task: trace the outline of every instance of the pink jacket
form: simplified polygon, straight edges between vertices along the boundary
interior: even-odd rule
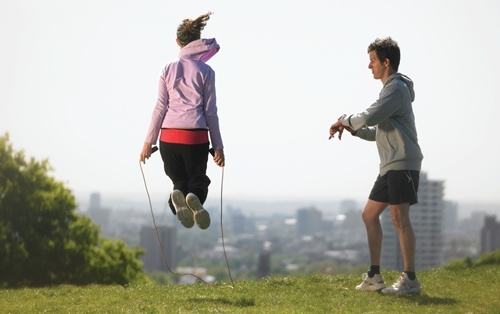
[[[223,144],[220,132],[216,102],[215,73],[211,67],[205,63],[221,49],[215,39],[201,39],[191,42],[180,50],[179,58],[168,64],[163,68],[159,79],[158,98],[152,114],[151,122],[146,137],[145,142],[153,144],[157,142],[161,128],[196,129],[209,129],[211,144],[214,149],[223,149]]]

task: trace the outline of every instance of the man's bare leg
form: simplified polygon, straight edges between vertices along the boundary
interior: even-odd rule
[[[404,269],[405,272],[415,272],[415,259],[416,241],[415,236],[410,220],[409,212],[410,208],[410,203],[404,203],[402,204],[392,205],[390,206],[392,218],[393,223],[397,232],[403,259]]]
[[[385,209],[388,205],[388,203],[383,203],[371,200],[368,200],[363,211],[362,216],[366,228],[369,248],[371,265],[380,265],[383,233],[380,221],[380,216]]]

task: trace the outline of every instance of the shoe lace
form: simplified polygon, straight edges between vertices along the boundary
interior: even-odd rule
[[[364,273],[362,276],[362,280],[365,281],[366,281],[366,280],[368,277],[368,273]]]
[[[393,287],[398,288],[402,287],[403,286],[407,287],[407,284],[405,279],[404,274],[400,276],[396,282],[396,283],[393,284]]]

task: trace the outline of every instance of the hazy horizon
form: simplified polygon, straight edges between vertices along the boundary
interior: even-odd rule
[[[339,198],[341,199],[313,199],[299,198],[286,200],[282,199],[271,200],[269,199],[242,199],[223,196],[222,203],[224,211],[230,207],[237,210],[249,216],[266,214],[265,216],[277,214],[287,214],[294,215],[298,209],[304,208],[315,207],[324,212],[327,217],[338,214],[341,202],[346,201],[354,201],[357,205],[356,209],[362,210],[367,199]],[[108,195],[96,191],[88,193],[75,193],[74,195],[78,202],[79,208],[82,212],[86,212],[88,208],[91,193],[99,193],[101,197],[101,207],[116,210],[124,210],[128,209],[149,211],[149,204],[148,197],[146,193],[134,195],[125,194]],[[461,202],[445,199],[445,201],[449,201],[457,203],[458,207],[458,215],[459,219],[469,218],[471,213],[476,212],[484,212],[489,215],[495,215],[500,220],[500,203],[484,202]],[[162,211],[166,209],[167,196],[160,194],[152,194],[151,197],[154,212]],[[221,201],[220,198],[220,191],[208,197],[205,207],[220,210]]]

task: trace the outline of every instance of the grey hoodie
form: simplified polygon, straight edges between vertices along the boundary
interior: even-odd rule
[[[412,103],[415,97],[412,80],[408,77],[399,73],[393,73],[386,81],[379,95],[379,99],[363,112],[344,117],[342,121],[343,125],[348,126],[357,131],[355,136],[370,141],[376,141],[378,152],[380,159],[380,175],[383,176],[390,170],[420,170],[423,157],[418,141],[414,114],[412,108]]]

